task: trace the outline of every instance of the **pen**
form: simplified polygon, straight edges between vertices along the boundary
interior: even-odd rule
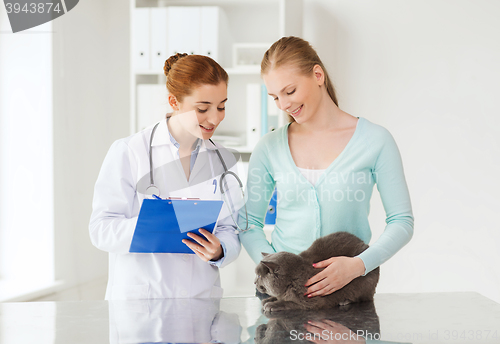
[[[152,195],[152,197],[156,198],[154,199],[162,200],[160,197],[155,194]]]

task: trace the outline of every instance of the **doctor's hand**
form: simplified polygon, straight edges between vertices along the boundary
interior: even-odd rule
[[[324,270],[315,275],[307,281],[305,286],[309,288],[305,294],[307,297],[322,296],[328,295],[342,288],[356,278],[364,274],[365,268],[363,261],[357,257],[349,257],[342,256],[338,257],[333,257],[312,265],[316,268],[324,268]]]
[[[203,238],[193,233],[186,234],[197,243],[184,239],[181,241],[188,246],[199,258],[206,262],[211,260],[216,261],[223,257],[223,250],[219,240],[217,237],[208,231],[200,227],[199,231],[206,239]]]

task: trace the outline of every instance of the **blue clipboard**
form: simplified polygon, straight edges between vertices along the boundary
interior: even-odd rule
[[[182,242],[182,238],[192,240],[187,235],[188,232],[192,232],[203,237],[197,229],[203,228],[212,233],[217,222],[219,214],[223,204],[223,200],[161,199],[145,199],[142,204],[129,252],[146,253],[177,253],[194,254],[194,252]]]

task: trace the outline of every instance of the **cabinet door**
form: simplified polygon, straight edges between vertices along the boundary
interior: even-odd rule
[[[247,119],[246,142],[247,147],[253,149],[259,140],[261,136],[261,122],[262,118],[261,111],[261,84],[257,83],[247,83],[247,90],[246,105],[247,109],[246,114]]]
[[[205,6],[201,8],[201,49],[200,54],[205,55],[211,57],[215,60],[220,63],[218,54],[219,36],[219,8],[215,6]]]
[[[142,70],[150,70],[150,8],[136,8],[133,13],[133,63],[135,71]]]
[[[201,7],[193,7],[173,6],[168,9],[168,48],[169,56],[177,53],[200,54],[200,45],[201,11]]]
[[[151,54],[151,69],[154,71],[162,72],[165,61],[168,58],[167,53],[167,30],[168,12],[168,8],[151,8],[151,13],[150,17],[151,23],[151,48],[150,52]]]

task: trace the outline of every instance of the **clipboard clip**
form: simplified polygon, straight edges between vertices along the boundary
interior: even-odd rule
[[[182,197],[168,197],[164,199],[163,199],[155,194],[153,194],[152,197],[158,200],[200,200],[200,198],[196,198]]]

